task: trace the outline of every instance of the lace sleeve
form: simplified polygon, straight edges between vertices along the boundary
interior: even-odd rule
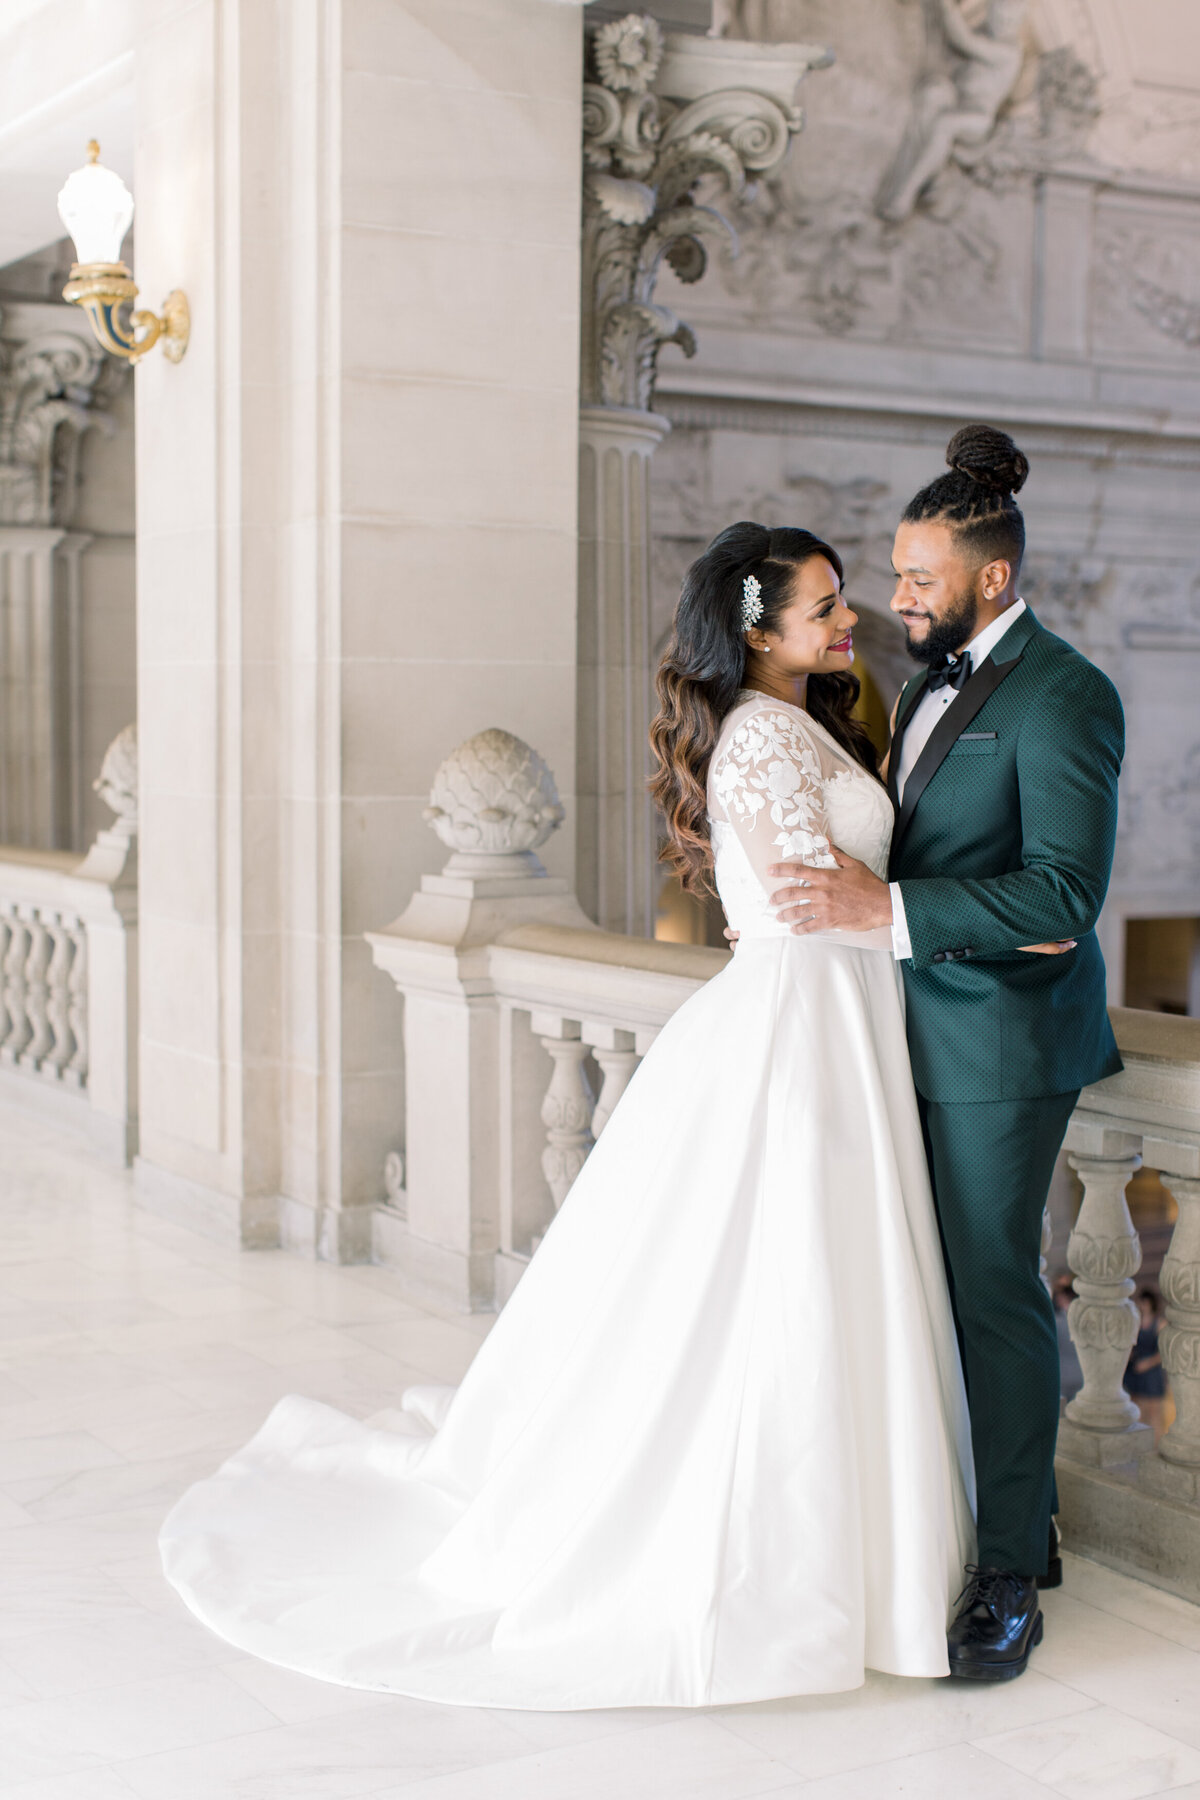
[[[765,874],[769,866],[784,859],[797,859],[815,867],[836,867],[827,833],[822,786],[822,769],[816,748],[795,716],[781,709],[763,708],[741,721],[718,752],[712,772],[713,797],[742,844],[755,874],[769,897],[781,884]]]

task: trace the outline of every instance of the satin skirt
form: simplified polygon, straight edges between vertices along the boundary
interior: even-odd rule
[[[458,1389],[410,1389],[395,1412],[365,1424],[300,1396],[280,1401],[252,1442],[180,1499],[160,1534],[165,1572],[194,1613],[241,1651],[332,1682],[452,1703],[530,1709],[713,1705],[852,1689],[869,1669],[925,1677],[947,1674],[945,1626],[973,1541],[969,1424],[905,1041],[899,977],[890,956],[808,938],[744,939],[729,966],[674,1015],[644,1060],[519,1285]]]

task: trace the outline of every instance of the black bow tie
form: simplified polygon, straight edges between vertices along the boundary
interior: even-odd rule
[[[968,651],[957,657],[944,656],[931,664],[927,682],[927,690],[934,693],[947,685],[960,692],[972,674],[972,658]]]

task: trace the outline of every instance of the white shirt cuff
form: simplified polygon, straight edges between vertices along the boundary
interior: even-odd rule
[[[892,916],[891,935],[893,956],[897,961],[911,959],[912,949],[901,890],[899,883],[893,882],[888,885],[892,901]]]

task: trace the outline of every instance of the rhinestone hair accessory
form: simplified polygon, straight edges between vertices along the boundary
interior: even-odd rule
[[[761,598],[761,585],[755,576],[749,575],[743,579],[742,628],[745,630],[756,624],[763,614],[763,604]]]

